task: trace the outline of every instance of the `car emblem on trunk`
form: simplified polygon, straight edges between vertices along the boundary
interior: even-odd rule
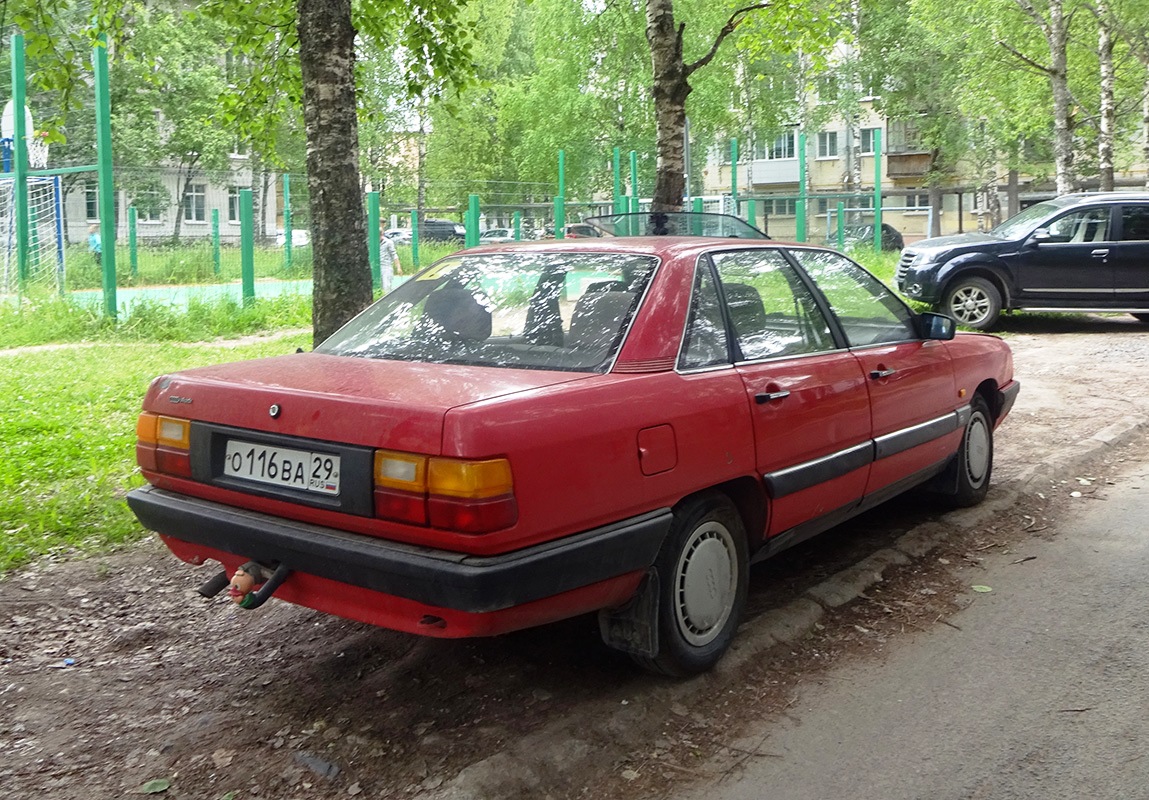
[[[272,419],[276,418],[280,415],[281,409],[278,404],[272,404],[269,409],[269,414]]]

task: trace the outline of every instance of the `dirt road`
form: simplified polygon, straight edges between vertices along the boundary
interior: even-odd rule
[[[453,642],[417,639],[274,602],[257,612],[241,612],[222,597],[207,602],[193,592],[208,575],[180,563],[152,540],[115,554],[65,563],[44,562],[0,581],[0,797],[117,798],[155,780],[167,781],[166,798],[466,797],[505,798],[662,796],[684,781],[708,779],[705,760],[735,740],[746,718],[781,713],[799,690],[833,665],[882,651],[888,641],[937,625],[959,607],[968,589],[953,570],[996,542],[1034,534],[1072,491],[1089,491],[1087,469],[1104,471],[1106,454],[1078,467],[1076,443],[1115,422],[1149,418],[1149,395],[1135,390],[1149,361],[1149,329],[1129,318],[1076,317],[1059,323],[1025,318],[1006,323],[1023,389],[1014,413],[998,434],[995,486],[989,501],[1001,507],[973,529],[963,529],[961,517],[939,517],[925,502],[898,500],[755,569],[743,641],[793,597],[921,524],[945,528],[945,565],[935,555],[891,570],[869,601],[852,604],[821,617],[812,636],[683,685],[648,676],[600,646],[593,620],[582,619],[492,640]],[[1065,469],[1045,467],[1049,479],[1015,493],[1037,462],[1053,454]]]

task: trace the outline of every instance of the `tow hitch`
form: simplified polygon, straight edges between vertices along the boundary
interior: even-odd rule
[[[219,573],[200,587],[197,591],[205,597],[213,597],[225,588],[233,602],[245,609],[256,609],[267,601],[292,571],[285,565],[281,564],[273,570],[255,562],[248,562],[236,569],[229,582],[225,571]]]

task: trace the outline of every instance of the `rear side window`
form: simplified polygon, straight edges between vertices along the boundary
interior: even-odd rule
[[[720,279],[723,298],[741,360],[750,361],[824,351],[834,348],[829,327],[813,296],[794,268],[779,251],[770,248],[719,253],[714,255],[714,263]]]
[[[1125,206],[1122,210],[1122,241],[1149,241],[1149,204],[1139,206]]]

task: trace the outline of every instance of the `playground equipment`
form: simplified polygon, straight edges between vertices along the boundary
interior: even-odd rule
[[[13,293],[24,287],[47,288],[64,291],[64,247],[62,194],[59,176],[30,176],[26,178],[28,247],[22,275],[17,230],[17,189],[15,177],[0,177],[0,293]],[[15,157],[15,104],[10,100],[5,106],[0,122],[0,158],[4,175],[12,175]],[[35,133],[31,113],[24,108],[24,125],[27,165],[30,170],[44,170],[47,166],[49,148],[44,138]]]

